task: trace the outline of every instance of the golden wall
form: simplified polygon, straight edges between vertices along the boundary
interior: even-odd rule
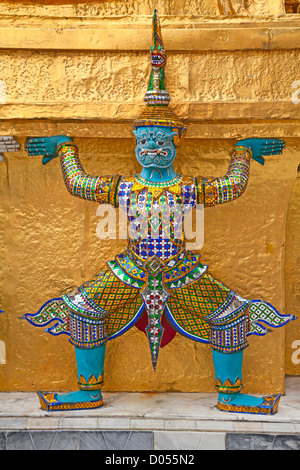
[[[140,170],[135,158],[131,123],[140,112],[149,74],[149,48],[151,41],[151,16],[155,6],[159,11],[168,59],[166,73],[172,108],[187,124],[188,132],[176,164],[178,171],[191,175],[220,176],[226,172],[232,148],[237,139],[249,137],[273,137],[285,139],[287,146],[283,156],[268,158],[264,167],[253,161],[249,186],[243,198],[222,207],[207,209],[205,215],[205,243],[201,251],[203,262],[209,264],[214,275],[246,298],[267,300],[284,313],[297,313],[299,302],[298,240],[300,231],[299,178],[296,182],[300,148],[299,101],[295,81],[300,80],[299,42],[300,36],[300,15],[286,14],[283,1],[212,1],[208,0],[71,2],[50,0],[35,2],[1,2],[0,7],[0,83],[5,84],[5,98],[0,105],[0,135],[13,135],[21,144],[21,152],[5,154],[6,160],[0,163],[0,243],[1,263],[0,286],[0,333],[0,390],[68,390],[76,386],[76,368],[73,348],[64,336],[55,338],[19,319],[24,313],[37,311],[43,303],[81,284],[103,268],[106,261],[124,247],[124,240],[100,240],[96,235],[97,205],[70,197],[64,186],[58,161],[42,166],[40,157],[28,157],[24,150],[26,136],[65,134],[72,136],[78,145],[83,165],[91,174],[129,174]],[[214,376],[210,348],[178,336],[161,351],[157,371],[153,374],[146,337],[134,327],[121,337],[108,344],[105,365],[105,390],[152,391],[214,391]],[[299,375],[300,366],[295,359],[295,341],[300,340],[300,320],[262,338],[249,337],[250,348],[245,351],[244,376],[245,391],[255,393],[283,392],[285,373]]]

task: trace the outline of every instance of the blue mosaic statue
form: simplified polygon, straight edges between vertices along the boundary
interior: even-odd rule
[[[229,167],[225,177],[210,178],[185,176],[176,173],[173,164],[186,132],[184,125],[169,109],[170,97],[164,83],[164,70],[166,59],[157,12],[153,19],[153,45],[151,49],[152,69],[147,92],[144,99],[146,103],[145,112],[132,124],[136,143],[136,157],[142,167],[142,173],[130,176],[91,176],[86,174],[78,156],[78,150],[71,137],[63,135],[28,139],[26,145],[29,155],[42,155],[44,165],[54,158],[59,158],[66,187],[73,196],[126,209],[131,228],[126,250],[108,262],[106,269],[70,293],[48,301],[36,314],[26,314],[25,318],[32,324],[39,327],[48,326],[47,330],[51,335],[67,334],[75,350],[77,365],[79,391],[67,393],[38,392],[42,408],[49,411],[94,408],[102,405],[103,368],[106,342],[122,334],[134,325],[144,332],[149,342],[152,362],[155,371],[160,348],[165,347],[178,333],[191,340],[205,343],[212,348],[219,409],[225,411],[266,414],[272,414],[277,411],[280,395],[256,397],[241,393],[243,354],[249,334],[262,336],[267,333],[266,326],[281,327],[295,317],[280,314],[271,304],[261,300],[247,300],[213,277],[207,265],[201,263],[199,254],[187,250],[183,224],[186,211],[196,207],[210,207],[232,201],[243,195],[247,187],[251,160],[256,160],[263,165],[265,156],[281,154],[285,146],[283,140],[248,139],[238,142],[233,150]]]

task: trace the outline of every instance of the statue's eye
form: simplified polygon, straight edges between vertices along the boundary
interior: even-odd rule
[[[157,141],[157,145],[161,146],[164,145],[165,142],[161,141]]]
[[[141,139],[140,142],[142,145],[146,144],[146,139]]]

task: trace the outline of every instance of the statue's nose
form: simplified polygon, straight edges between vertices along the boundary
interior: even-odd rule
[[[154,140],[149,140],[148,144],[148,148],[153,149],[156,147],[156,144]]]

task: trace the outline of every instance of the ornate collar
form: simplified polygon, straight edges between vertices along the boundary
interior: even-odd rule
[[[189,184],[193,183],[193,178],[184,177],[181,175],[177,175],[174,179],[167,182],[152,182],[144,179],[139,175],[137,174],[132,177],[126,178],[126,180],[133,181],[132,189],[132,193],[139,193],[145,189],[151,193],[153,200],[157,199],[166,191],[179,196],[181,195],[181,188],[182,184]]]

